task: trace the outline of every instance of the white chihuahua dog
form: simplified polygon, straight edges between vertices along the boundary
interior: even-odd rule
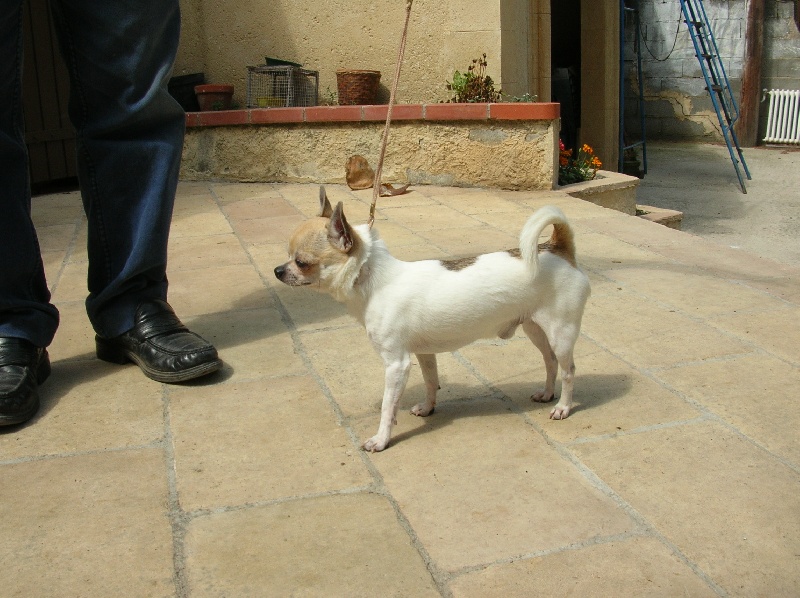
[[[584,307],[591,291],[587,276],[577,267],[572,229],[560,209],[548,205],[530,216],[520,235],[520,249],[486,254],[476,258],[448,261],[431,260],[404,262],[392,257],[375,230],[365,225],[349,226],[340,201],[334,210],[321,186],[319,216],[303,223],[293,233],[289,242],[290,261],[275,268],[276,278],[291,286],[314,286],[346,304],[349,312],[365,326],[369,338],[385,365],[385,385],[378,433],[363,444],[365,451],[382,451],[389,442],[400,399],[408,380],[412,353],[416,355],[426,387],[427,399],[410,410],[414,415],[427,416],[433,412],[439,385],[435,353],[454,351],[480,338],[511,338],[519,325],[544,357],[546,372],[545,388],[531,396],[532,401],[549,402],[554,398],[556,373],[560,364],[562,372],[562,390],[560,399],[549,415],[551,419],[565,419],[572,408],[574,370],[573,349],[579,334]],[[548,225],[554,225],[549,242],[538,245],[539,236]]]

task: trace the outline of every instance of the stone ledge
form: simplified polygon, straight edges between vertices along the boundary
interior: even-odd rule
[[[616,210],[631,215],[636,215],[636,192],[640,179],[635,177],[611,171],[599,170],[594,180],[557,187],[571,196],[585,200],[600,206]]]
[[[393,108],[392,126],[382,177],[384,182],[454,186],[473,186],[519,190],[549,190],[554,188],[558,153],[559,103],[504,103],[500,104],[436,104],[398,105]],[[374,168],[377,164],[388,106],[340,106],[296,108],[273,108],[193,113],[186,114],[187,128],[181,170],[181,179],[303,183],[344,183],[344,165],[349,155],[362,154]]]
[[[321,122],[369,122],[386,120],[388,105],[362,105],[356,106],[328,106],[250,109],[200,112],[191,112],[186,114],[186,127],[191,128],[214,126],[257,125]],[[442,121],[480,120],[554,120],[560,117],[560,105],[556,103],[467,103],[458,104],[441,103],[437,104],[398,104],[393,107],[391,120],[415,120],[435,122]]]
[[[663,225],[676,230],[681,230],[683,213],[679,211],[644,205],[637,205],[637,215],[643,219]]]

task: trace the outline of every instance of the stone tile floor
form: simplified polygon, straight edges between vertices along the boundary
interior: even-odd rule
[[[384,453],[366,454],[358,446],[376,429],[383,371],[361,328],[333,300],[307,289],[290,289],[275,281],[272,268],[285,260],[285,243],[295,225],[316,212],[317,188],[312,185],[185,183],[179,189],[170,252],[171,302],[187,324],[216,344],[227,366],[205,381],[170,387],[146,379],[134,368],[97,362],[83,304],[86,272],[85,225],[77,193],[36,197],[34,211],[55,302],[62,312],[62,326],[51,348],[53,375],[42,389],[42,412],[28,425],[0,432],[0,584],[2,596],[677,596],[790,596],[800,589],[800,350],[800,270],[567,197],[564,193],[421,187],[406,196],[380,199],[378,227],[397,256],[408,259],[460,256],[513,247],[524,220],[536,207],[550,202],[564,209],[576,230],[580,263],[592,279],[593,289],[577,349],[576,409],[566,421],[549,421],[549,407],[527,400],[545,378],[541,360],[525,337],[483,341],[439,359],[443,387],[435,415],[422,419],[407,412],[425,393],[418,368],[414,367],[392,443]],[[351,223],[365,221],[371,192],[331,186],[331,200],[344,200]]]

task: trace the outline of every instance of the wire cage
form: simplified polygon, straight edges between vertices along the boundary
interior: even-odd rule
[[[292,107],[317,106],[319,79],[319,72],[292,66],[262,66],[248,66],[247,101],[247,108]]]

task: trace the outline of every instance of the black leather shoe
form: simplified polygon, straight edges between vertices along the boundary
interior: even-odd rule
[[[102,360],[119,364],[134,362],[141,368],[145,375],[154,380],[166,383],[177,383],[207,375],[220,369],[222,364],[214,347],[198,335],[189,331],[180,321],[167,302],[159,300],[152,300],[140,304],[137,309],[134,328],[116,338],[106,339],[96,335],[97,357]]]
[[[36,347],[27,340],[16,338],[0,337],[0,426],[19,424],[28,420],[35,415],[39,407],[38,386],[46,380],[51,370],[47,349]]]

